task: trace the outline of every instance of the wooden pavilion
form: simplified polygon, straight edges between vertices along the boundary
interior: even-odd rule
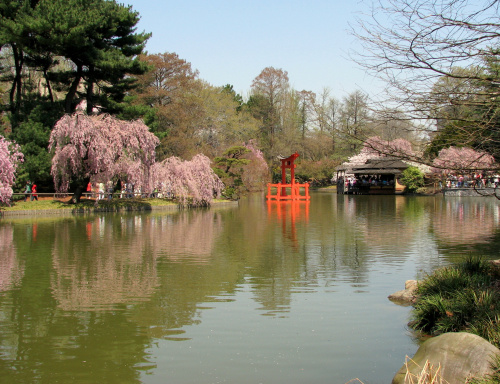
[[[368,159],[365,164],[352,164],[346,163],[337,168],[337,193],[342,194],[402,194],[405,188],[398,180],[402,172],[410,166],[399,159],[391,158]]]

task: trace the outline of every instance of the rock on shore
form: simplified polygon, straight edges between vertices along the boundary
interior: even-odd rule
[[[410,305],[414,303],[416,299],[416,292],[418,285],[417,280],[407,280],[405,283],[405,289],[394,293],[388,296],[389,300],[401,305]]]
[[[461,384],[465,383],[467,378],[472,377],[483,377],[494,372],[491,367],[492,356],[496,355],[500,355],[500,350],[484,339],[476,335],[464,332],[457,333],[446,333],[436,337],[429,339],[422,344],[412,359],[408,359],[407,363],[403,365],[393,379],[391,384],[404,384],[407,371],[411,374],[417,376],[420,374],[427,363],[431,364],[433,368],[432,372],[436,373],[446,382],[450,384]]]

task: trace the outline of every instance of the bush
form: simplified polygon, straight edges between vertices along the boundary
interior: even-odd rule
[[[405,185],[405,192],[414,193],[419,191],[425,186],[424,179],[424,173],[416,167],[410,166],[402,172],[402,175],[400,180],[403,185]]]
[[[496,346],[500,346],[500,309],[498,305],[500,301],[500,293],[493,286],[492,268],[487,261],[477,258],[469,257],[461,263],[454,266],[438,269],[421,282],[417,291],[419,297],[413,308],[411,326],[415,329],[433,335],[449,332],[467,331],[481,336]]]

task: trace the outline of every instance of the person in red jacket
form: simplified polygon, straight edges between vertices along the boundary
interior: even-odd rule
[[[35,182],[33,182],[32,188],[31,201],[36,200],[38,201],[37,190],[37,186]]]

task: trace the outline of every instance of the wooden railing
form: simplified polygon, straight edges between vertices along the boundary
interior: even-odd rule
[[[279,183],[277,184],[268,184],[268,190],[266,198],[269,200],[285,201],[290,200],[310,200],[309,189],[309,183],[300,184],[296,183],[288,184],[283,184]],[[276,194],[272,194],[271,189],[276,187]],[[304,188],[304,194],[301,194],[301,188]]]

